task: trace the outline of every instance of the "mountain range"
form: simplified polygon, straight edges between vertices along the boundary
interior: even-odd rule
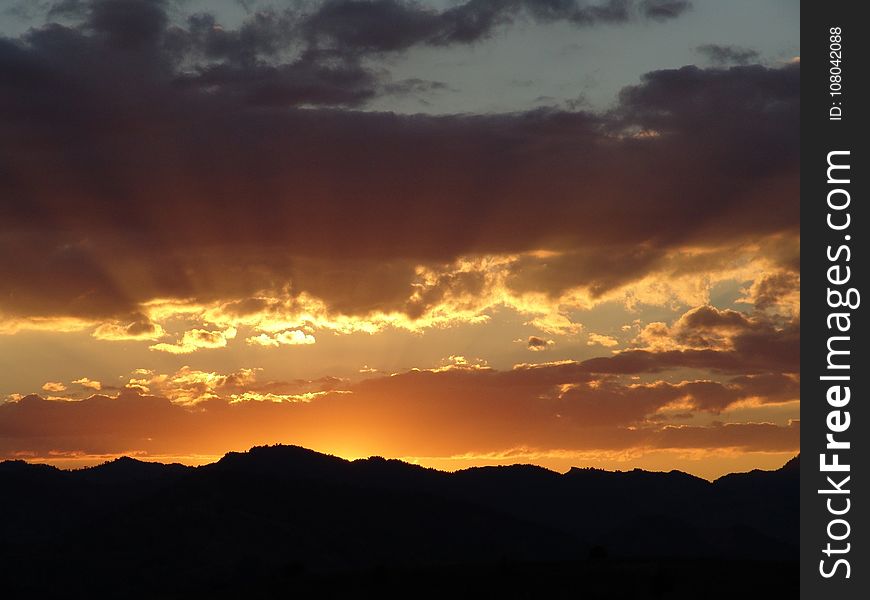
[[[797,589],[799,456],[777,470],[730,474],[711,482],[680,472],[610,471],[574,468],[563,474],[532,465],[485,467],[445,472],[378,457],[350,461],[294,446],[269,446],[226,455],[218,462],[200,467],[144,462],[125,457],[87,469],[67,470],[15,460],[0,465],[0,597],[68,597],[73,591],[95,597],[349,597],[660,598],[793,597]]]

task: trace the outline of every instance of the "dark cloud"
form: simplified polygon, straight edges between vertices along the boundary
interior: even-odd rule
[[[253,66],[260,60],[279,57],[283,52],[300,47],[298,28],[300,16],[289,10],[279,11],[256,11],[236,29],[228,29],[223,27],[211,13],[197,13],[188,17],[184,27],[173,27],[166,31],[167,48],[178,53],[188,53],[191,58],[222,60],[234,65],[244,65]]]
[[[737,46],[712,44],[705,44],[697,47],[697,51],[706,57],[712,64],[717,66],[738,65],[746,65],[753,62],[757,62],[759,58],[759,53],[754,50]]]
[[[667,338],[677,344],[694,348],[727,348],[750,335],[763,335],[776,338],[779,333],[774,323],[762,318],[754,318],[746,313],[729,309],[719,309],[709,305],[692,308],[680,317],[672,328],[666,332]]]
[[[622,244],[609,246],[603,239],[598,247],[577,252],[569,252],[542,260],[533,256],[526,256],[515,262],[511,267],[507,283],[510,288],[518,292],[524,292],[544,290],[556,297],[568,290],[579,285],[587,286],[593,298],[646,274],[664,258],[667,247],[656,247],[652,245],[641,245],[630,247]]]
[[[169,21],[165,9],[166,2],[162,0],[94,0],[90,5],[86,26],[99,36],[104,36],[110,48],[131,49],[155,44],[163,34]]]
[[[558,292],[582,284],[595,295],[626,284],[659,265],[668,251],[685,246],[730,246],[776,234],[797,236],[799,65],[702,70],[692,67],[648,73],[640,84],[624,90],[618,106],[608,114],[546,110],[500,115],[411,116],[347,110],[378,94],[430,85],[412,80],[390,84],[339,51],[306,48],[284,60],[285,32],[301,26],[296,16],[268,12],[234,32],[223,31],[206,16],[195,17],[183,27],[167,22],[160,2],[109,0],[86,4],[85,21],[78,26],[49,25],[14,40],[0,39],[0,234],[0,311],[8,316],[66,316],[125,319],[153,297],[243,301],[266,289],[311,293],[345,314],[395,310],[418,316],[444,295],[482,289],[479,275],[448,276],[424,294],[413,296],[415,265],[444,266],[462,256],[556,249],[560,258],[519,260],[509,279],[511,289]],[[554,2],[535,6],[554,15],[572,3]],[[489,3],[468,2],[456,9],[483,10]]]
[[[416,3],[399,0],[328,0],[303,21],[301,28],[314,46],[324,45],[345,51],[362,52],[382,52],[403,50],[416,45],[438,46],[476,42],[490,37],[497,28],[525,16],[541,22],[565,21],[580,26],[623,23],[635,18],[662,20],[679,17],[689,6],[688,2],[653,0],[603,0],[596,2],[581,0],[471,0],[439,12]]]
[[[440,14],[413,4],[394,0],[353,1],[349,0],[328,0],[304,22],[303,29],[313,45],[325,44],[345,50],[374,51],[388,51],[403,50],[422,42],[434,43],[438,38],[448,42],[447,36],[451,35],[449,19],[443,18]]]
[[[81,18],[87,15],[89,3],[85,0],[59,0],[51,4],[46,15],[48,19],[53,20],[59,18]]]
[[[795,294],[799,293],[800,285],[800,277],[799,273],[791,271],[783,271],[768,275],[762,278],[755,283],[751,291],[752,299],[757,309],[764,310],[777,306],[783,299]]]
[[[709,370],[738,374],[743,373],[757,374],[771,371],[796,374],[800,369],[800,323],[798,319],[780,329],[770,326],[764,326],[736,334],[731,340],[732,347],[721,349],[637,350],[627,350],[610,357],[598,357],[582,362],[584,368],[596,373],[624,374],[653,373],[679,368]]]
[[[678,17],[691,8],[691,3],[686,0],[643,0],[640,5],[645,16],[652,19],[661,20],[673,19]]]
[[[714,330],[718,329],[739,330],[750,330],[756,327],[747,314],[730,309],[721,309],[708,305],[704,305],[691,310],[681,317],[681,325],[688,333],[699,330]]]
[[[544,339],[536,336],[529,336],[527,343],[527,349],[534,351],[542,351],[547,349],[553,345],[553,341]]]
[[[419,78],[408,78],[385,85],[384,89],[386,93],[398,95],[418,94],[422,94],[450,89],[448,85],[443,82],[427,80]]]
[[[734,373],[756,374],[768,372],[795,373],[800,372],[800,316],[790,319],[770,318],[760,314],[752,315],[728,309],[720,309],[710,306],[701,306],[686,311],[670,328],[660,323],[649,324],[638,337],[647,348],[621,352],[611,357],[594,358],[584,362],[584,366],[595,372],[625,374],[657,371],[675,368],[703,369]]]
[[[358,56],[362,53],[402,51],[417,45],[441,46],[473,43],[490,37],[499,27],[527,17],[540,22],[565,21],[580,26],[621,23],[636,19],[664,20],[678,17],[689,7],[687,2],[619,0],[470,0],[440,11],[415,2],[402,0],[331,0],[307,4],[299,3],[283,9],[272,8],[248,12],[248,18],[236,29],[224,28],[211,13],[197,13],[188,17],[183,27],[169,22],[168,14],[180,3],[170,0],[65,0],[49,5],[47,19],[80,20],[84,29],[102,36],[114,48],[128,48],[158,44],[191,58],[220,59],[236,64],[254,65],[259,60],[277,57],[291,50],[327,50],[342,57]]]
[[[648,73],[641,85],[625,88],[620,95],[621,102],[618,110],[624,122],[634,123],[663,134],[676,134],[694,130],[698,144],[694,150],[720,158],[723,169],[728,170],[735,165],[735,157],[719,152],[739,139],[747,140],[751,129],[755,129],[759,146],[743,147],[746,163],[741,166],[754,173],[767,162],[762,157],[781,162],[781,166],[798,164],[799,130],[793,126],[799,115],[799,67],[794,64],[774,70],[755,65],[725,69],[703,69],[693,66]],[[772,120],[757,119],[761,114],[768,114]],[[767,136],[777,130],[781,135]]]
[[[217,64],[201,68],[194,74],[180,76],[178,84],[196,86],[204,90],[219,90],[229,99],[235,98],[239,103],[254,106],[274,107],[315,105],[358,106],[380,93],[381,82],[371,71],[364,68],[354,61],[346,60],[334,63],[322,61],[310,54],[305,54],[295,62],[276,66],[264,64],[240,66],[228,64]]]

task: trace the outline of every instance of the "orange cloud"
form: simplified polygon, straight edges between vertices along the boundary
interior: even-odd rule
[[[792,451],[798,447],[799,423],[773,424],[760,417],[766,404],[788,402],[799,398],[799,381],[793,376],[773,373],[709,379],[634,381],[602,372],[600,359],[519,365],[503,372],[459,356],[451,356],[447,366],[368,378],[355,383],[333,378],[287,381],[260,380],[258,369],[244,369],[224,374],[185,367],[170,375],[143,370],[135,373],[126,389],[114,397],[99,395],[72,403],[29,396],[0,404],[0,452],[27,451],[46,458],[51,451],[103,454],[128,450],[165,455],[209,455],[262,443],[290,442],[349,455],[371,455],[444,457],[499,452],[518,447],[534,448],[541,452],[634,452],[640,455],[657,450],[731,450],[738,453]],[[676,412],[734,418],[730,407],[739,407],[742,420],[722,423],[697,421],[677,426],[667,415]]]
[[[145,314],[137,313],[128,319],[119,321],[112,321],[101,324],[95,328],[92,334],[95,339],[111,341],[134,341],[143,340],[150,341],[159,339],[165,335],[164,329],[158,324],[149,319]]]
[[[283,345],[307,345],[314,344],[316,340],[314,336],[299,330],[286,330],[270,335],[264,333],[257,336],[247,338],[246,342],[250,344],[271,347],[277,347]]]
[[[594,333],[590,332],[587,337],[587,345],[599,345],[607,347],[613,347],[618,345],[619,343],[617,339],[611,336]]]
[[[96,380],[92,380],[86,377],[85,377],[72,381],[72,383],[80,385],[83,387],[93,390],[98,391],[102,389],[102,383]]]
[[[166,352],[174,354],[188,354],[201,349],[213,349],[226,347],[228,340],[235,338],[237,331],[235,328],[231,327],[223,331],[209,331],[200,329],[196,329],[185,331],[180,341],[174,344],[165,343],[161,343],[150,346],[149,349],[153,350]]]

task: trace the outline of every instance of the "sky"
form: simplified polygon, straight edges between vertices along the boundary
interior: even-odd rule
[[[779,467],[799,450],[799,3],[795,1],[631,0],[306,1],[76,0],[0,1],[0,456],[75,468],[120,456],[201,464],[257,444],[292,443],[349,458],[382,455],[449,470],[487,464],[532,463],[563,471],[572,466],[687,471],[710,479],[730,471]]]

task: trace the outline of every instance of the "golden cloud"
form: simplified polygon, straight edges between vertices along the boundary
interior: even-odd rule
[[[300,330],[287,330],[270,335],[265,333],[245,339],[248,344],[272,347],[276,347],[284,345],[310,345],[315,343],[315,336]]]
[[[587,345],[599,345],[607,347],[613,347],[618,345],[619,343],[617,339],[611,336],[590,332],[587,337]]]
[[[153,341],[164,337],[165,332],[162,326],[148,318],[145,314],[137,313],[127,320],[105,322],[96,327],[92,334],[96,339],[110,341]]]
[[[230,327],[222,331],[209,331],[201,329],[194,329],[184,332],[181,340],[175,344],[163,343],[156,344],[149,347],[150,350],[161,351],[176,354],[188,354],[201,349],[213,349],[226,347],[228,340],[235,338],[237,331],[234,327]]]
[[[102,389],[102,383],[96,380],[92,380],[86,377],[78,379],[71,382],[74,384],[82,385],[81,386],[92,390],[99,391]]]
[[[203,302],[192,299],[155,299],[143,304],[140,312],[125,320],[101,323],[92,334],[98,339],[117,340],[155,339],[164,336],[166,323],[179,321],[190,324],[178,342],[152,344],[151,349],[178,354],[225,347],[240,328],[248,328],[247,344],[271,347],[312,344],[319,329],[342,334],[363,332],[373,334],[389,328],[412,331],[489,322],[494,311],[507,309],[527,318],[526,323],[549,335],[571,337],[582,331],[584,325],[573,320],[572,311],[589,309],[606,302],[617,302],[632,311],[641,305],[672,307],[707,303],[712,287],[728,281],[747,286],[745,298],[763,309],[775,307],[792,316],[799,311],[795,274],[777,267],[778,261],[794,260],[793,240],[777,235],[758,243],[729,248],[687,248],[635,258],[624,276],[614,277],[589,256],[583,257],[576,252],[546,251],[462,258],[450,263],[416,267],[405,284],[405,295],[396,295],[391,311],[381,308],[365,312],[341,312],[326,299],[287,286],[237,299]],[[655,339],[668,335],[655,323],[637,339],[652,348]],[[612,347],[614,338],[592,332],[587,341]],[[388,274],[404,278],[406,271],[399,269]]]

